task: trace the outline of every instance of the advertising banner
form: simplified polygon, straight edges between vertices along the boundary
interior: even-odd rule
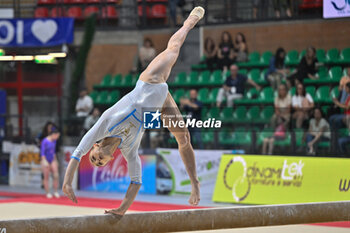
[[[212,195],[215,186],[215,182],[220,163],[220,159],[223,153],[228,153],[228,151],[212,150],[194,150],[195,154],[197,170],[197,174],[200,181],[201,194],[208,194]],[[172,188],[171,192],[176,193],[191,193],[191,183],[180,155],[178,149],[170,149],[158,148],[157,152],[161,157],[163,159],[169,170],[172,181]]]
[[[301,157],[263,156],[250,155],[248,156],[234,155],[224,155],[221,160],[213,197],[213,201],[220,202],[250,204],[281,204],[296,203],[315,202],[338,201],[350,200],[350,159],[327,158]]]
[[[39,148],[35,145],[20,144],[16,144],[3,141],[3,151],[6,153],[10,153],[9,183],[9,185],[14,186],[23,186],[37,188],[41,188],[42,181],[41,177],[42,171],[41,173],[40,159]]]
[[[350,17],[350,1],[348,0],[323,0],[323,17],[326,18],[335,18],[346,17]]]
[[[74,24],[74,18],[48,18],[46,19],[0,19],[0,47],[29,47],[52,46],[56,46],[64,44],[68,44],[73,42]]]
[[[128,173],[127,163],[119,149],[114,154],[114,159],[104,167],[95,167],[90,164],[88,154],[81,159],[79,173],[79,182],[81,190],[100,191],[109,192],[126,192],[128,187],[130,183],[130,179]],[[152,155],[141,155],[142,171],[142,185],[139,192],[147,194],[156,194],[156,156]]]

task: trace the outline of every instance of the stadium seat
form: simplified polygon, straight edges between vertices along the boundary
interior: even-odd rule
[[[272,106],[267,106],[260,112],[260,116],[257,120],[257,122],[263,123],[265,124],[270,123],[270,121],[274,113],[274,107]]]
[[[338,83],[340,80],[342,76],[343,71],[341,67],[337,66],[333,67],[329,70],[329,80],[333,83]]]
[[[269,83],[265,80],[265,75],[268,71],[268,68],[265,68],[264,70],[260,72],[260,76],[258,84],[260,84],[265,85]]]
[[[260,56],[259,52],[255,51],[251,53],[250,53],[248,57],[249,60],[248,65],[251,66],[259,66],[260,64]]]
[[[199,75],[197,71],[191,71],[189,75],[188,76],[186,81],[188,81],[184,84],[191,86],[195,86],[199,85],[198,78]],[[210,76],[210,71],[209,74]]]
[[[210,80],[210,84],[213,85],[221,85],[223,84],[225,80],[224,81],[224,76],[222,74],[221,70],[215,70],[212,74]]]
[[[64,13],[65,13],[64,9],[61,7],[55,7],[53,8],[52,8],[50,12],[50,16],[54,18],[60,17],[64,17]]]
[[[80,4],[87,3],[85,1],[87,0],[69,0],[68,2],[71,4]]]
[[[186,82],[187,84],[187,76],[186,72],[180,72],[175,78],[174,83],[173,81],[172,85],[177,86],[181,86],[185,85]]]
[[[84,17],[88,17],[93,14],[97,14],[98,16],[99,12],[99,8],[96,6],[89,6],[85,8],[84,11]]]
[[[285,64],[288,66],[292,65],[296,65],[299,63],[298,52],[296,50],[292,50],[288,52],[286,56]]]
[[[113,90],[115,91],[111,91],[108,96],[107,103],[107,104],[112,105],[114,104],[119,100],[120,96],[120,92],[117,90]]]
[[[219,119],[220,117],[220,109],[217,107],[214,107],[210,108],[207,114],[207,118],[205,119],[212,118]]]
[[[185,97],[185,90],[181,88],[180,88],[175,91],[173,96],[174,100],[177,104],[180,103],[180,99]]]
[[[132,80],[131,87],[135,87],[136,84],[139,79],[140,75],[140,73],[136,73],[138,74],[134,74],[132,77]]]
[[[338,98],[339,94],[339,90],[338,86],[337,86],[333,88],[330,93],[330,97],[331,103],[333,98]]]
[[[260,93],[260,96],[258,101],[262,103],[269,104],[269,103],[273,103],[274,99],[274,92],[272,88],[273,87],[268,87],[264,88]]]
[[[257,103],[258,100],[257,99],[259,96],[259,91],[258,91],[254,88],[250,88],[245,94],[244,98],[235,100],[234,103],[239,105],[240,104],[252,104]]]
[[[118,14],[116,8],[113,6],[107,6],[102,9],[102,18],[114,19],[118,18]]]
[[[293,87],[289,90],[289,93],[291,97],[295,95],[296,91],[296,89],[297,88]]]
[[[37,4],[40,5],[51,4],[55,4],[56,2],[56,0],[38,0]]]
[[[343,49],[340,55],[340,57],[339,62],[343,64],[348,64],[349,66],[350,62],[350,48],[347,48]]]
[[[260,59],[260,66],[268,66],[270,62],[270,60],[272,56],[273,55],[271,51],[265,51],[262,55]]]
[[[111,87],[120,87],[122,82],[122,74],[118,74],[114,76],[111,81],[110,84]]]
[[[125,75],[122,79],[121,84],[122,87],[130,87],[132,86],[133,76],[130,74]]]
[[[314,101],[318,103],[325,103],[329,101],[330,91],[330,87],[328,86],[322,86],[318,88],[316,92],[315,100]]]
[[[109,95],[108,91],[104,91],[100,92],[96,99],[96,104],[101,104],[103,105],[108,104],[108,95]]]
[[[144,6],[140,5],[138,7],[138,16],[141,17],[143,16],[143,7]],[[148,6],[147,5],[145,10],[146,12],[146,17],[149,17],[151,14],[151,8]]]
[[[36,18],[44,18],[49,17],[49,12],[48,8],[44,7],[39,7],[35,9],[34,16]]]
[[[339,50],[335,48],[333,48],[327,51],[326,62],[332,64],[338,63],[337,62],[339,58]]]
[[[299,54],[299,63],[305,55],[306,53],[306,49],[302,50]]]
[[[112,76],[111,74],[106,74],[103,78],[101,82],[99,83],[101,84],[95,85],[94,84],[94,88],[104,88],[109,87],[111,82]]]
[[[307,86],[305,89],[306,93],[310,94],[313,99],[315,99],[315,96],[316,90],[315,86]]]
[[[219,88],[215,88],[210,92],[209,99],[210,103],[216,103],[217,93],[218,95]]]
[[[223,145],[233,145],[235,140],[233,133],[234,132],[230,132],[226,129],[219,131],[219,143]]]
[[[260,81],[260,70],[258,69],[252,69],[248,74],[248,78],[252,80],[257,83],[261,82]]]
[[[220,116],[220,120],[225,123],[232,123],[233,121],[233,108],[231,107],[226,107],[221,111]]]
[[[257,119],[259,119],[260,110],[258,106],[254,106],[252,107],[247,111],[246,116],[246,122],[253,123]]]
[[[207,88],[201,88],[198,92],[198,100],[205,104],[211,103],[210,102],[210,101],[208,97],[209,97],[209,89]]]
[[[97,99],[97,98],[99,94],[99,92],[95,90],[93,91],[88,95],[92,98],[92,99],[95,104]]]
[[[296,129],[294,130],[295,138],[296,147],[300,148],[301,146],[305,146],[306,144],[303,140],[303,138],[305,133],[303,129]]]
[[[211,75],[210,71],[206,70],[206,71],[201,72],[199,76],[200,77],[196,77],[197,81],[196,81],[198,85],[209,85],[210,81]]]
[[[75,18],[77,19],[82,18],[82,9],[79,7],[70,7],[67,12],[67,16],[70,17]]]
[[[151,11],[150,18],[165,19],[167,16],[166,10],[166,6],[162,4],[158,4],[154,5],[151,9]]]
[[[317,49],[316,54],[316,58],[317,56],[318,61],[323,63],[326,62],[326,53],[324,49]]]
[[[208,144],[209,144],[213,143],[214,139],[214,132],[211,130],[204,130],[206,131],[202,131],[201,135],[202,141],[205,145]]]
[[[247,110],[245,106],[241,106],[237,107],[233,114],[233,122],[238,123],[240,123],[245,122],[246,114]]]
[[[247,75],[248,74],[248,70],[246,69],[239,69],[238,73],[240,74]],[[230,71],[227,71],[227,73],[226,77],[230,76]]]
[[[234,143],[234,145],[251,145],[252,139],[251,135],[251,131],[248,131],[244,128],[238,127],[240,128],[236,128],[233,133]]]

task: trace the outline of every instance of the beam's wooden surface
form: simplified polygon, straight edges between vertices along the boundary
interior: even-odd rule
[[[206,230],[228,228],[236,228],[281,225],[324,222],[341,221],[350,221],[350,201],[344,202],[333,202],[283,205],[257,206],[251,207],[247,206],[241,207],[217,208],[189,210],[165,211],[153,212],[133,213],[127,214],[121,218],[109,215],[49,218],[45,219],[25,219],[2,221],[0,219],[0,228],[6,228],[7,232],[26,233],[36,232],[41,233],[47,232],[54,233],[81,233],[85,232],[104,233],[115,233],[119,232],[123,233],[132,232],[138,233],[145,232],[157,232],[202,230]]]

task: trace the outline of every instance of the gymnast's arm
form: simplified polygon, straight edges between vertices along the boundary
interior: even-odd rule
[[[72,182],[75,172],[79,166],[80,158],[85,155],[91,149],[95,142],[100,140],[106,137],[106,131],[107,133],[106,124],[103,115],[101,117],[96,123],[84,136],[78,146],[72,154],[71,159],[68,165],[64,179],[64,184],[63,182],[62,190],[67,197],[74,202],[77,203],[77,200],[75,196],[74,192],[72,188]]]
[[[131,179],[131,182],[129,186],[125,196],[121,204],[118,208],[109,210],[105,210],[105,213],[109,213],[117,215],[124,215],[131,205],[135,199],[142,184],[141,171],[142,173],[141,161],[139,156],[137,152],[138,151],[138,147],[135,148],[129,152],[125,152],[122,148],[122,152],[127,161],[128,165],[129,174]]]

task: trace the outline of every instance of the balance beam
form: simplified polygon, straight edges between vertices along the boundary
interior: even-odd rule
[[[204,230],[266,226],[325,222],[340,221],[350,221],[350,201],[343,202],[334,202],[280,205],[248,206],[217,208],[187,210],[165,211],[150,212],[130,213],[122,217],[118,217],[110,215],[79,216],[75,217],[65,217],[34,219],[25,219],[0,221],[0,228],[6,228],[8,233],[42,233],[46,232],[55,233],[81,233],[85,232],[104,233],[125,233],[158,232]]]

